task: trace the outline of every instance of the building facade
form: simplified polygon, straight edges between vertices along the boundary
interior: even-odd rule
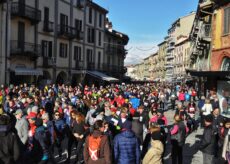
[[[174,64],[174,70],[173,70],[175,78],[178,81],[182,81],[188,78],[186,74],[186,70],[189,69],[190,65],[190,57],[189,55],[191,43],[188,37],[190,36],[184,36],[182,35],[178,37],[178,41],[175,45],[175,50],[173,62]]]
[[[149,69],[150,73],[150,80],[158,80],[159,78],[158,70],[158,66],[159,66],[157,62],[158,62],[158,52],[155,53],[149,56],[150,61],[150,65]]]
[[[0,35],[1,39],[0,44],[1,50],[1,73],[2,77],[0,83],[19,83],[23,82],[44,84],[52,82],[57,83],[64,83],[68,82],[74,84],[78,82],[89,81],[91,76],[96,77],[100,79],[104,72],[113,75],[103,66],[107,65],[107,56],[104,43],[108,35],[112,35],[107,32],[106,23],[106,18],[107,10],[90,0],[38,0],[14,0],[12,1],[1,1],[0,6],[0,17],[1,21],[0,28],[1,30]],[[118,69],[116,73],[121,75],[125,73],[124,65],[124,61],[115,63],[123,69]],[[128,36],[124,39],[117,35],[117,40],[125,40],[121,45],[126,45],[128,41]],[[92,73],[92,71],[99,71],[101,74]],[[124,56],[119,59],[124,60]]]
[[[210,63],[209,61],[211,53],[211,29],[213,12],[214,2],[211,0],[199,0],[199,2],[196,14],[191,33],[190,37],[191,43],[190,60],[191,58],[190,69],[202,71],[206,71],[210,69]]]
[[[165,59],[171,58],[169,57],[166,58],[166,51],[167,43],[168,42],[164,41],[159,44],[158,45],[159,50],[158,51],[158,57],[157,61],[158,65],[157,71],[158,69],[158,76],[160,79],[160,80],[164,81],[165,79],[165,71],[166,73],[165,64]]]
[[[174,60],[176,52],[175,47],[175,46],[179,41],[180,43],[181,36],[187,37],[188,38],[192,28],[195,16],[195,12],[190,13],[190,14],[180,18],[174,22],[168,31],[168,35],[165,39],[167,43],[166,56],[165,62],[166,74],[166,81],[170,81],[175,80],[176,76],[174,73]]]
[[[225,2],[215,1],[215,7],[212,25],[212,37],[213,35],[212,41],[212,52],[211,56],[210,67],[212,71],[230,71],[230,3],[226,1]]]

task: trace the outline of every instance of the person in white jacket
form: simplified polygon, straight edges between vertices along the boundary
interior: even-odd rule
[[[228,132],[225,137],[224,140],[223,148],[222,153],[222,157],[226,162],[228,159],[228,164],[230,161],[230,142],[229,144],[230,140],[229,141],[230,137],[229,139],[230,135],[230,129],[229,131],[230,126],[230,119],[228,118],[225,124],[225,127],[228,131]]]
[[[212,110],[213,112],[212,104],[211,104],[209,99],[207,99],[206,98],[205,103],[201,110],[202,110],[202,114],[205,116],[211,114]]]

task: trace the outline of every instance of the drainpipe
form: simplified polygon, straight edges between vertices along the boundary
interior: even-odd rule
[[[9,22],[10,16],[10,0],[7,0],[6,7],[6,24],[5,29],[6,27],[5,31],[6,30],[5,36],[6,34],[5,39],[5,85],[9,83],[9,79],[8,72],[9,74],[8,67],[8,58],[10,54],[10,42],[9,38],[10,38],[9,30],[8,30],[10,26],[10,20]]]
[[[73,43],[71,39],[69,42],[69,61],[68,76],[68,82],[71,82],[71,79],[72,75],[71,77],[72,62],[72,47]],[[75,28],[73,25],[73,0],[71,0],[70,3],[70,27],[74,29],[75,31],[74,27]]]

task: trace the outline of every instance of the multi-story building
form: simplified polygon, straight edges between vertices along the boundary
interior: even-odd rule
[[[177,81],[181,81],[186,78],[187,80],[186,72],[187,68],[188,70],[190,66],[190,49],[191,43],[189,39],[189,36],[184,36],[182,35],[178,37],[178,41],[175,45],[175,50],[173,62],[174,64],[174,76],[176,77]]]
[[[191,61],[190,70],[187,71],[193,76],[197,77],[200,94],[206,94],[206,89],[217,92],[219,96],[223,96],[221,91],[228,91],[228,95],[230,93],[229,86],[229,82],[228,84],[230,73],[229,69],[230,61],[230,41],[229,37],[230,29],[230,2],[227,0],[220,0],[222,1],[214,0],[199,0],[196,16],[193,27],[190,37],[192,42],[190,55]]]
[[[215,7],[212,25],[212,37],[213,35],[212,42],[212,47],[211,62],[211,66],[210,66],[212,71],[230,71],[230,2],[226,0],[224,1],[220,1],[216,0],[215,3]]]
[[[135,70],[135,65],[130,65],[126,66],[127,69],[126,76],[130,77],[132,79],[136,79]]]
[[[0,17],[1,21],[0,28],[0,43],[1,65],[0,65],[2,77],[0,83],[19,83],[23,82],[34,83],[43,83],[52,82],[61,83],[70,82],[74,83],[78,82],[89,81],[92,76],[102,80],[107,80],[110,78],[104,78],[105,73],[110,73],[107,68],[103,67],[107,61],[104,42],[108,35],[113,35],[108,33],[105,25],[106,21],[106,14],[109,12],[91,0],[73,0],[69,1],[65,0],[16,0],[12,1],[0,1]],[[117,63],[123,69],[118,69],[117,74],[124,74],[124,61]],[[128,36],[124,39],[119,35],[117,35],[117,40],[126,40],[121,45],[128,43]],[[100,73],[92,72],[96,70]],[[118,79],[111,78],[113,81]],[[124,57],[119,59],[124,59]]]
[[[150,70],[149,72],[150,66],[150,61],[151,63],[150,59],[150,56],[147,57],[143,59],[144,70],[143,74],[144,78],[144,80],[149,80],[151,76],[150,75]]]
[[[169,59],[168,58],[167,56],[167,58],[165,57],[166,55],[166,49],[167,43],[168,42],[164,41],[159,44],[158,45],[159,48],[158,53],[158,58],[157,62],[159,66],[158,67],[158,71],[159,69],[158,75],[161,80],[164,80],[165,78],[165,69],[166,71],[165,66],[165,59]]]
[[[102,71],[104,71],[108,74],[119,79],[122,79],[124,74],[127,72],[127,68],[125,67],[124,66],[124,59],[125,59],[127,54],[127,50],[125,48],[129,40],[129,37],[125,34],[117,31],[112,28],[112,24],[107,18],[106,25],[106,32],[104,45],[105,49],[105,54],[104,59],[102,67]]]
[[[168,35],[165,39],[167,43],[166,58],[165,62],[166,74],[166,79],[167,81],[171,81],[177,77],[174,74],[174,60],[176,51],[175,50],[175,45],[181,40],[179,40],[181,36],[184,36],[189,37],[194,20],[195,16],[195,14],[194,12],[190,13],[190,14],[180,18],[174,22],[168,31]]]
[[[150,79],[153,80],[159,80],[159,74],[158,76],[157,65],[158,67],[157,63],[158,57],[158,52],[155,52],[157,53],[152,53],[154,54],[150,55],[150,69],[149,67],[150,75]]]
[[[191,58],[190,68],[194,70],[201,71],[205,71],[209,70],[210,66],[209,62],[211,51],[211,27],[213,16],[213,10],[214,4],[212,0],[199,0],[199,2],[195,18],[190,36],[191,43],[190,60]]]

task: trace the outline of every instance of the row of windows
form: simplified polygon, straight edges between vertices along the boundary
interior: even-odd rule
[[[52,57],[52,41],[48,41],[42,40],[42,55],[45,57]],[[59,56],[62,58],[67,58],[68,56],[68,44],[62,43],[60,43],[59,46]],[[74,57],[73,55],[74,60],[81,61],[83,61],[82,52],[82,48],[78,46],[74,46]],[[93,63],[94,61],[93,55],[93,51],[92,49],[88,49],[86,50],[87,60],[88,62]],[[98,55],[98,61],[102,61],[101,60],[101,53],[99,50]],[[97,62],[99,63],[101,62]]]

